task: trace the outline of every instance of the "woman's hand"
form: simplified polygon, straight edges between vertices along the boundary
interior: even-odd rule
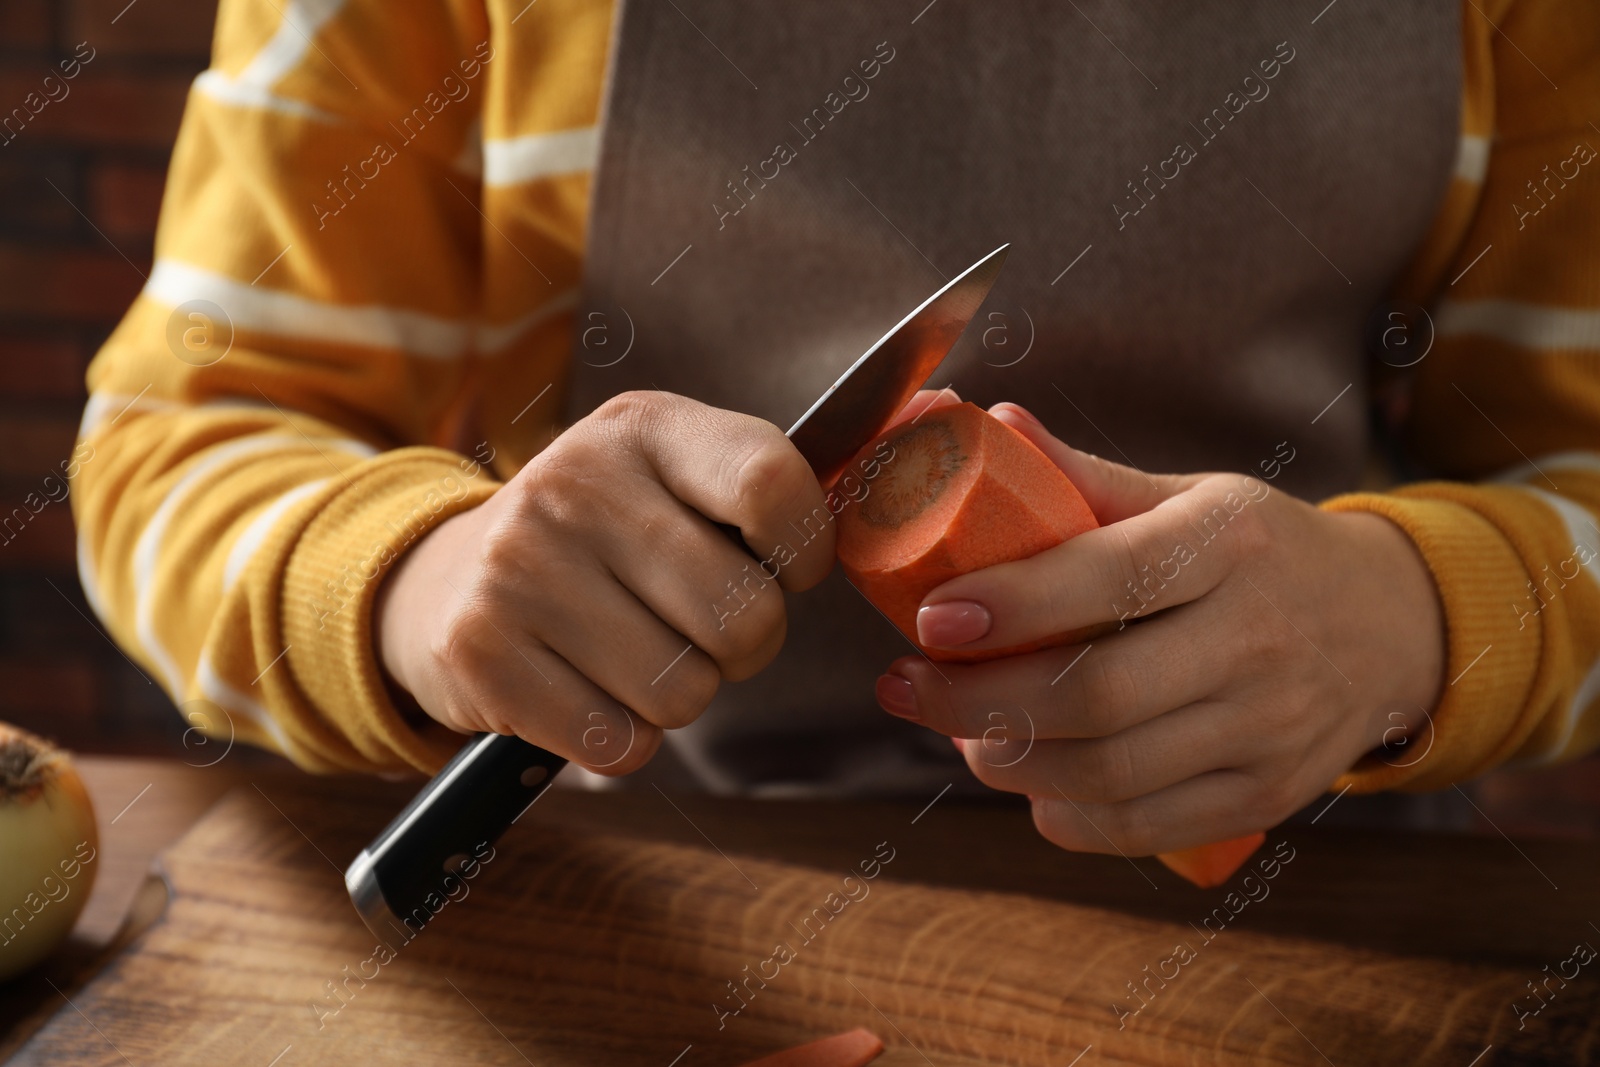
[[[802,590],[824,579],[834,562],[834,526],[813,471],[779,430],[765,421],[662,393],[628,393],[615,398],[567,430],[483,505],[445,521],[410,549],[380,587],[374,625],[382,664],[430,717],[455,730],[514,734],[600,773],[623,774],[644,765],[660,744],[661,730],[689,724],[705,709],[722,679],[740,680],[756,673],[777,654],[786,632],[782,589]],[[713,521],[736,526],[761,562],[729,538]]]
[[[1068,448],[1017,405],[1003,404],[990,410],[1039,446],[1078,486],[1103,526],[1036,556],[962,576],[930,592],[918,614],[919,637],[927,647],[999,648],[1102,623],[1111,629],[1091,642],[965,666],[904,657],[877,684],[883,707],[957,739],[975,775],[993,788],[1030,795],[1037,829],[1052,842],[1072,850],[1146,854],[1210,843],[1270,827],[1308,803],[1365,753],[1421,725],[1440,693],[1445,652],[1442,613],[1431,577],[1413,543],[1399,528],[1375,514],[1324,512],[1246,474],[1148,475]]]

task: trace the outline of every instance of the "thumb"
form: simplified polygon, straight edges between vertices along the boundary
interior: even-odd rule
[[[990,407],[990,414],[1024,436],[1072,480],[1101,525],[1108,525],[1148,511],[1163,501],[1185,490],[1202,476],[1194,475],[1151,474],[1074,449],[1051,434],[1036,417],[1016,403],[1004,402]]]

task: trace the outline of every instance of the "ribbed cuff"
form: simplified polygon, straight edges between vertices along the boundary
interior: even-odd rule
[[[1506,758],[1529,703],[1539,663],[1539,626],[1518,627],[1514,606],[1527,598],[1527,573],[1521,557],[1501,530],[1474,509],[1448,497],[1476,491],[1468,486],[1421,484],[1390,494],[1350,494],[1329,500],[1320,506],[1331,512],[1363,511],[1381,515],[1398,525],[1418,546],[1440,594],[1447,631],[1446,686],[1426,725],[1403,746],[1366,756],[1333,786],[1363,792],[1401,788],[1418,791],[1443,788],[1476,775]]]
[[[282,582],[282,631],[289,648],[286,659],[297,685],[320,713],[375,772],[414,768],[431,773],[447,761],[462,741],[446,731],[420,731],[402,715],[389,696],[373,642],[373,606],[379,584],[404,551],[445,520],[488,499],[499,486],[486,469],[447,451],[431,448],[405,448],[388,452],[347,472],[350,484],[333,498],[303,530],[289,558]]]

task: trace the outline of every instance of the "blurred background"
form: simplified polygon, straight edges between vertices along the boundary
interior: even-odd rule
[[[82,751],[180,755],[185,724],[161,689],[147,681],[97,630],[77,579],[70,502],[53,500],[35,515],[22,505],[31,492],[46,497],[44,481],[70,453],[85,397],[84,374],[88,362],[140,288],[151,263],[153,238],[165,173],[189,84],[207,63],[216,2],[210,0],[0,0],[0,717]],[[49,98],[42,87],[46,75],[60,75],[59,60],[90,55],[94,57]]]
[[[190,82],[207,64],[216,0],[0,0],[0,717],[82,752],[185,758],[185,723],[166,695],[112,645],[86,604],[77,577],[69,502],[52,500],[35,515],[23,506],[30,493],[46,496],[46,480],[70,454],[84,399],[86,365],[142,285],[147,275],[167,162]],[[1498,773],[1470,786],[1474,808],[1451,790],[1420,803],[1426,824],[1485,833],[1600,839],[1600,757],[1562,768]],[[45,99],[41,85],[74,55],[91,58],[56,99]],[[233,759],[270,758],[237,750]]]

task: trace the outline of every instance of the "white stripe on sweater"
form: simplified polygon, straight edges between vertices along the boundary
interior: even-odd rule
[[[155,610],[158,599],[154,578],[168,528],[175,514],[199,484],[226,464],[265,451],[303,446],[305,440],[296,434],[268,433],[221,443],[205,451],[198,460],[171,488],[138,538],[133,551],[133,572],[136,637],[162,675],[174,700],[181,700],[186,688],[181,670],[155,630]],[[370,446],[354,440],[325,438],[317,442],[320,449],[335,448],[364,457],[374,454]]]
[[[171,259],[157,260],[144,288],[144,294],[171,308],[193,300],[207,300],[223,309],[233,328],[273,334],[280,337],[396,349],[411,355],[442,359],[459,357],[467,351],[472,332],[468,323],[425,313],[376,305],[334,305],[286,292],[261,287]]]
[[[230,550],[223,570],[223,593],[229,591],[261,545],[271,533],[277,522],[289,509],[327,484],[330,479],[323,478],[297,486],[285,492],[260,512],[239,535]]]
[[[208,652],[202,652],[196,671],[196,686],[201,696],[219,707],[227,714],[238,713],[248,718],[268,734],[284,755],[294,756],[298,750],[282,727],[264,706],[232,686],[217,672]],[[229,741],[233,740],[233,731],[230,723]]]
[[[1459,143],[1454,172],[1454,177],[1479,184],[1484,180],[1487,170],[1489,158],[1489,141],[1487,137],[1463,134]]]
[[[231,77],[219,70],[209,69],[195,79],[196,90],[220,102],[235,106],[257,108],[330,122],[340,121],[336,116],[303,101],[277,95],[273,90],[277,83],[299,66],[314,47],[313,38],[345,5],[346,0],[291,0],[280,9],[281,20],[273,36],[236,76]],[[319,62],[333,62],[319,53]]]
[[[1549,472],[1565,470],[1600,475],[1600,453],[1576,450],[1542,456],[1538,460],[1522,464],[1496,475],[1493,481],[1501,483],[1524,483],[1540,479]]]
[[[421,312],[378,305],[338,305],[247,283],[175,260],[157,260],[143,294],[173,309],[191,300],[204,299],[222,308],[234,330],[243,329],[287,338],[399,350],[407,355],[431,359],[456,359],[472,351],[496,353],[510,346],[532,327],[576,305],[576,289],[564,289],[511,323],[495,326],[468,319],[449,319]]]
[[[1561,562],[1574,559],[1591,580],[1600,584],[1600,529],[1587,509],[1568,499],[1534,486],[1520,486],[1524,490],[1555,511],[1564,524],[1569,542],[1573,546],[1572,555],[1554,563],[1559,581],[1577,581],[1578,575],[1568,578],[1561,570]],[[1581,716],[1600,688],[1600,661],[1592,664],[1567,707],[1562,710],[1561,732],[1548,748],[1532,757],[1536,760],[1556,758],[1566,751]],[[1552,595],[1540,582],[1542,571],[1533,577],[1543,596]],[[1565,592],[1559,588],[1554,595],[1558,598]],[[1587,560],[1580,557],[1580,549]]]
[[[485,185],[504,186],[545,178],[594,170],[598,159],[600,142],[598,127],[581,128],[505,139],[485,139],[483,146],[483,170]]]
[[[1532,349],[1600,350],[1600,310],[1543,306],[1513,300],[1481,300],[1477,301],[1443,301],[1435,314],[1435,327],[1439,337],[1472,336],[1489,337]]]
[[[578,301],[578,292],[575,288],[559,292],[544,304],[507,324],[496,326],[481,323],[477,331],[477,350],[484,354],[496,354],[508,348],[535,326],[557,314],[574,309]]]

